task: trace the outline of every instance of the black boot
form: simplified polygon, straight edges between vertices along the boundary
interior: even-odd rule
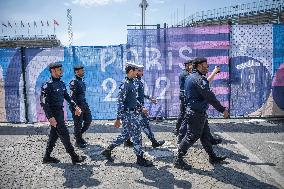
[[[220,138],[212,138],[211,143],[213,145],[218,145],[218,144],[222,143],[222,139]]]
[[[43,164],[52,163],[59,163],[60,161],[56,158],[52,157],[49,155],[45,155],[43,159],[43,163],[42,161]]]
[[[140,165],[138,166],[149,167],[154,166],[152,162],[148,160],[146,160],[143,156],[143,155],[138,156],[137,154],[137,160],[136,164]]]
[[[152,142],[152,147],[154,148],[162,146],[165,142],[164,140],[160,141],[158,141],[154,139],[155,140],[150,141]]]
[[[111,156],[111,151],[116,147],[112,145],[109,146],[104,150],[101,152],[102,155],[106,157],[107,160],[113,162],[114,160]]]
[[[127,139],[124,143],[124,146],[127,147],[133,147],[133,142],[129,139],[131,138]]]
[[[224,156],[221,156],[219,157],[215,155],[211,155],[213,156],[209,156],[209,162],[212,164],[216,164],[221,163],[228,157]]]
[[[75,140],[76,138],[75,146],[79,148],[85,148],[86,146],[86,145],[82,139],[82,134],[78,135],[76,135]]]
[[[186,153],[183,152],[179,150],[178,153],[177,157],[175,158],[174,165],[175,168],[186,170],[189,170],[193,167],[190,165],[186,162],[185,161],[183,157],[184,157]]]
[[[80,163],[84,161],[87,157],[85,156],[80,156],[75,153],[76,152],[72,152],[70,153],[69,153],[71,157],[72,163],[74,165],[78,163]]]

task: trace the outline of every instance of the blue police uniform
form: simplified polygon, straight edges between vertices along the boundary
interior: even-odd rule
[[[48,142],[46,151],[49,155],[51,153],[53,149],[58,138],[59,136],[67,152],[70,153],[74,152],[74,149],[70,141],[69,131],[68,130],[65,124],[64,119],[63,103],[64,99],[72,106],[75,107],[76,103],[72,101],[68,93],[67,92],[64,82],[57,78],[52,78],[42,86],[41,90],[41,94],[40,98],[41,102],[41,106],[42,106],[47,118],[49,119],[53,117],[55,118],[57,122],[57,126],[55,127],[51,126],[51,128]]]
[[[43,159],[43,163],[58,163],[59,160],[50,156],[52,152],[58,138],[60,139],[64,146],[67,152],[71,157],[73,164],[79,163],[85,160],[87,158],[84,156],[79,156],[75,153],[74,148],[71,143],[70,140],[69,132],[65,124],[64,117],[63,105],[64,99],[69,103],[69,105],[75,108],[78,105],[72,100],[67,92],[66,87],[63,81],[58,78],[51,77],[50,80],[43,84],[41,88],[40,103],[48,119],[55,118],[57,123],[56,127],[52,126],[50,131],[49,138],[47,144],[45,155]],[[49,66],[50,69],[62,67],[61,63],[51,63]]]
[[[179,113],[176,125],[176,129],[175,134],[178,135],[179,131],[180,128],[185,116],[186,108],[186,104],[185,91],[184,84],[185,86],[185,81],[187,77],[190,74],[185,68],[180,75],[179,78],[180,92],[179,96],[180,102],[180,113]]]
[[[216,157],[213,151],[209,136],[209,130],[206,111],[210,104],[217,110],[224,113],[225,109],[216,98],[214,94],[210,89],[208,80],[204,77],[202,75],[199,71],[195,70],[192,74],[188,76],[185,82],[185,93],[187,105],[186,112],[186,118],[187,122],[186,133],[182,139],[179,145],[178,154],[178,161],[185,155],[190,147],[200,138],[203,147],[211,159]]]
[[[149,122],[149,118],[143,111],[141,114],[142,120],[141,118],[141,123],[142,129],[143,131],[152,143],[153,148],[154,147],[158,147],[164,144],[165,141],[157,141],[154,136],[154,134],[151,129],[150,126]],[[138,95],[137,99],[138,101],[140,106],[143,107],[144,107],[144,100],[145,98],[149,100],[151,99],[150,96],[146,95],[145,96],[144,89],[144,85],[142,81],[141,82],[141,77],[137,77],[135,81],[136,87],[137,85]]]
[[[122,132],[111,144],[108,148],[110,150],[114,149],[115,147],[120,145],[130,137],[132,138],[134,145],[134,151],[137,156],[143,156],[142,144],[141,125],[140,121],[141,119],[141,113],[139,109],[140,105],[137,99],[138,94],[137,89],[134,82],[134,79],[129,79],[127,76],[119,88],[118,103],[117,119],[123,120],[122,121]]]
[[[76,117],[74,108],[71,109],[72,114],[74,122],[74,133],[77,145],[85,145],[86,141],[82,138],[82,134],[86,132],[88,129],[91,123],[92,119],[91,110],[90,112],[89,106],[86,100],[85,94],[86,90],[86,86],[84,80],[80,77],[76,75],[74,79],[70,82],[70,95],[72,100],[81,108],[82,112],[80,115],[81,116],[77,116]]]
[[[124,142],[131,137],[133,141],[134,147],[134,151],[137,157],[137,165],[148,167],[153,165],[152,161],[146,160],[143,156],[142,144],[141,125],[141,103],[137,100],[138,96],[138,91],[133,79],[126,77],[122,83],[119,88],[118,103],[117,120],[122,120],[122,133],[105,149],[102,153],[108,160],[113,161],[111,157],[111,152],[115,147],[120,145]],[[130,73],[128,71],[140,68],[140,66],[134,63],[127,63],[126,68],[126,73]]]

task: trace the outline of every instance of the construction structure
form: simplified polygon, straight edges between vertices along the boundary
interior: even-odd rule
[[[251,24],[275,24],[284,23],[284,0],[269,0],[263,1],[255,2],[233,6],[216,9],[198,12],[180,21],[172,27],[179,27],[202,26],[217,25],[226,24],[235,25],[240,24],[238,25]]]
[[[61,46],[61,44],[60,40],[57,39],[56,35],[48,35],[44,36],[42,35],[26,36],[22,35],[19,35],[11,37],[9,36],[4,36],[0,37],[0,48],[7,48],[26,47],[47,47],[45,48],[52,47],[56,47]]]

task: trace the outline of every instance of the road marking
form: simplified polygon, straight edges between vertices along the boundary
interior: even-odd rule
[[[266,173],[271,176],[271,178],[275,180],[275,182],[279,184],[283,189],[284,187],[284,177],[279,174],[276,170],[272,168],[268,165],[265,165],[263,161],[254,154],[230,135],[222,131],[221,129],[214,125],[212,125],[214,129],[215,130],[219,132],[214,132],[217,134],[223,137],[224,138],[232,141],[236,143],[235,144],[231,144],[241,151],[244,155],[248,157],[250,161],[255,162],[260,164],[262,165],[255,165],[260,168]]]
[[[270,143],[277,144],[284,145],[284,142],[276,141],[266,141],[266,143]]]

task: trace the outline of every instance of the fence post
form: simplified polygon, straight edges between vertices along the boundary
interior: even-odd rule
[[[21,47],[20,49],[21,55],[21,66],[22,70],[23,82],[23,93],[24,97],[25,113],[25,121],[26,119],[25,123],[28,123],[29,122],[28,113],[28,98],[26,86],[26,71],[25,73],[26,66],[25,49],[25,47]]]

